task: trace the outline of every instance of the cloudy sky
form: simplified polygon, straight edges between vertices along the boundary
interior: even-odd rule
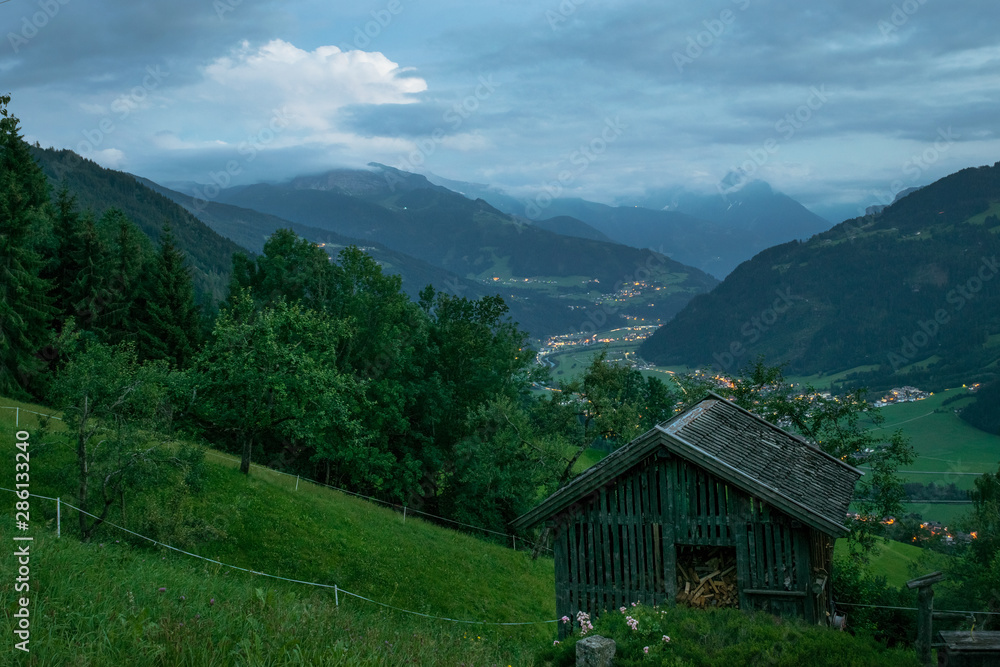
[[[9,0],[0,4],[0,92],[13,94],[12,108],[30,142],[74,150],[106,166],[133,172],[162,183],[275,180],[374,161],[458,180],[494,184],[527,199],[543,191],[607,202],[631,202],[658,188],[679,186],[711,193],[760,178],[833,220],[853,215],[857,207],[883,202],[900,188],[923,184],[957,170],[1000,161],[1000,38],[996,0],[828,0],[817,3],[779,0],[685,0],[666,2],[379,0],[334,3],[310,0],[175,0],[166,3],[93,0]]]

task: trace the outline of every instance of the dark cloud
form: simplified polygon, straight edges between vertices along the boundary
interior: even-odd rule
[[[0,5],[7,37],[0,45],[0,83],[13,94],[27,134],[65,146],[75,147],[107,116],[117,124],[98,149],[155,179],[196,180],[233,151],[241,136],[267,121],[267,101],[239,116],[245,97],[222,101],[211,114],[212,85],[204,69],[248,41],[252,48],[278,38],[309,54],[324,46],[377,51],[401,68],[396,81],[417,76],[428,85],[406,105],[353,93],[347,106],[332,105],[305,86],[300,92],[303,102],[325,110],[310,122],[314,132],[288,132],[242,174],[290,177],[303,170],[419,155],[418,166],[458,180],[491,182],[516,190],[530,190],[554,179],[578,150],[599,135],[607,119],[618,119],[628,128],[575,178],[571,187],[595,199],[671,185],[711,188],[771,138],[781,147],[756,174],[822,210],[839,211],[898,177],[901,163],[947,128],[959,138],[925,177],[984,162],[998,147],[998,45],[993,1],[833,0],[817,4],[776,0],[708,0],[692,3],[574,0],[461,3],[454,0],[427,2],[375,0],[339,6],[317,0],[180,0],[163,4],[67,0],[54,15],[36,19],[40,2],[23,0]],[[111,105],[141,90],[152,67],[168,73],[125,118],[116,116]]]

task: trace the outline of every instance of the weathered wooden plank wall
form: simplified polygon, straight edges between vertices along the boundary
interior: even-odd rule
[[[815,621],[818,606],[809,592],[813,566],[830,568],[825,561],[826,546],[796,521],[691,463],[675,457],[653,455],[567,511],[554,522],[558,614],[573,617],[581,609],[593,615],[638,601],[648,604],[661,604],[676,599],[677,545],[735,547],[741,607],[802,616]]]

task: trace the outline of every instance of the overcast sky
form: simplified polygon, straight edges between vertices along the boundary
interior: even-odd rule
[[[0,4],[0,93],[9,92],[27,140],[73,149],[101,164],[164,182],[226,180],[240,184],[375,162],[453,179],[493,184],[526,199],[543,191],[607,202],[629,202],[656,188],[679,186],[711,193],[760,178],[833,220],[891,197],[892,191],[933,181],[956,170],[1000,161],[1000,9],[995,0],[829,0],[818,2],[771,0],[683,0],[675,2],[376,0],[359,2],[231,0],[116,1],[102,0],[10,0]]]

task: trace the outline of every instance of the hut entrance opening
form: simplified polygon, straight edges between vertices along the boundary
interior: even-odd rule
[[[718,546],[697,546],[677,545],[677,603],[696,608],[723,607],[739,607],[739,598],[736,547]]]

